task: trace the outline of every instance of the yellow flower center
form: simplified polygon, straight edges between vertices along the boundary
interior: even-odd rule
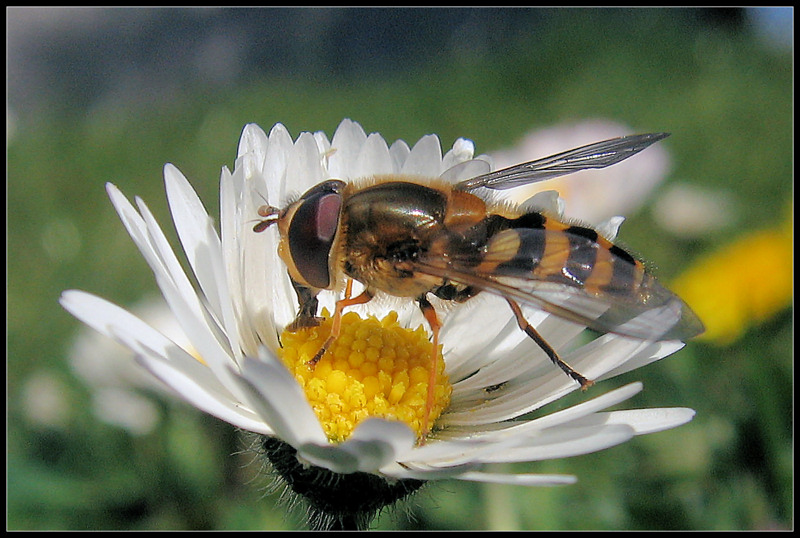
[[[436,354],[436,382],[432,407],[427,410],[428,384],[433,348],[422,325],[415,330],[400,327],[394,311],[380,321],[373,316],[363,320],[355,311],[342,315],[340,334],[319,361],[313,366],[308,363],[321,347],[330,333],[332,321],[326,318],[318,327],[301,329],[295,332],[284,331],[281,336],[282,348],[278,354],[299,383],[331,442],[336,443],[347,439],[357,425],[366,418],[375,417],[404,421],[421,438],[429,432],[422,432],[423,424],[432,425],[449,403],[452,389],[444,370],[444,360],[440,348]]]

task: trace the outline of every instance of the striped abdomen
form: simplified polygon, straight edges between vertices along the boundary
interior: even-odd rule
[[[608,294],[629,294],[634,296],[643,292],[649,280],[642,263],[591,228],[563,223],[534,211],[514,219],[492,215],[494,230],[487,241],[480,264],[475,269],[477,273],[514,277],[525,277],[540,281],[560,283],[580,288],[593,295]]]

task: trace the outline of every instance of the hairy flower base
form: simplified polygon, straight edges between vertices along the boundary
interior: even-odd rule
[[[330,333],[332,321],[326,318],[318,327],[300,329],[295,332],[284,331],[281,337],[281,358],[303,389],[329,440],[335,443],[346,440],[360,422],[370,417],[398,420],[407,424],[419,438],[428,433],[422,431],[426,410],[431,357],[434,349],[423,326],[413,330],[398,325],[396,312],[392,312],[380,321],[374,316],[363,319],[354,312],[349,312],[341,318],[341,332],[321,359],[313,367],[308,363],[321,347]],[[440,348],[437,353],[437,372],[434,400],[427,423],[432,425],[449,403],[452,389],[444,370],[444,361]]]
[[[424,480],[406,479],[389,481],[385,478],[370,473],[360,472],[341,474],[317,467],[301,463],[297,457],[297,450],[290,445],[276,438],[263,436],[260,443],[263,453],[288,487],[303,499],[309,510],[308,519],[311,530],[365,530],[380,510],[411,494],[425,484]]]

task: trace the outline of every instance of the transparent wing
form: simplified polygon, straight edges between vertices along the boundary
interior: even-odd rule
[[[519,303],[532,306],[600,332],[611,332],[640,339],[656,341],[667,340],[686,340],[703,332],[703,325],[689,307],[677,296],[648,275],[634,288],[634,284],[610,286],[600,291],[588,291],[578,278],[563,278],[563,273],[554,273],[546,277],[537,277],[519,261],[519,246],[509,246],[509,251],[494,249],[476,265],[474,257],[451,256],[434,260],[423,257],[415,261],[414,270],[428,275],[444,278],[513,300]],[[579,258],[590,249],[603,248],[589,239],[573,238],[560,252],[551,248],[548,255],[557,258]],[[549,236],[563,236],[563,232],[541,229],[512,230],[522,236],[522,242],[547,241]],[[495,267],[489,271],[480,268]]]
[[[498,190],[503,190],[533,183],[587,169],[603,168],[620,162],[636,154],[654,143],[667,137],[670,133],[650,133],[616,138],[591,144],[540,159],[481,175],[458,183],[456,189],[467,191],[482,187]]]

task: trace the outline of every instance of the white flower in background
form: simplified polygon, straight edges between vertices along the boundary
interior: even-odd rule
[[[459,138],[443,156],[438,137],[425,136],[411,148],[401,140],[389,146],[378,133],[367,136],[359,124],[345,119],[330,141],[324,133],[302,133],[294,142],[284,127],[277,123],[268,135],[254,124],[244,127],[233,172],[222,169],[220,235],[187,180],[172,164],[164,171],[169,208],[198,287],[194,287],[144,202],[137,198],[135,207],[111,184],[107,191],[126,228],[154,272],[158,286],[189,343],[179,343],[119,307],[82,291],[66,291],[61,304],[80,320],[135,351],[139,364],[197,408],[263,437],[263,450],[294,490],[303,495],[317,512],[318,526],[364,526],[378,510],[430,480],[451,479],[524,485],[572,484],[573,476],[493,473],[489,464],[534,461],[585,454],[619,444],[636,435],[672,428],[690,420],[695,412],[682,408],[606,411],[642,390],[635,382],[556,413],[528,415],[579,387],[552,364],[539,347],[520,330],[504,299],[480,296],[445,313],[441,336],[444,375],[438,390],[442,411],[424,442],[418,442],[419,425],[410,394],[418,376],[410,365],[415,353],[430,360],[425,321],[413,301],[374,300],[354,309],[363,316],[344,316],[342,334],[353,328],[347,344],[341,369],[319,363],[310,378],[292,375],[285,364],[294,345],[283,328],[296,318],[297,300],[277,251],[276,230],[254,233],[258,207],[266,202],[281,207],[312,186],[331,177],[347,181],[377,174],[411,174],[457,181],[489,171],[487,159],[473,156],[473,143]],[[583,327],[528,308],[525,316],[566,362],[592,380],[604,379],[663,358],[683,347],[681,342],[644,342],[608,333],[588,343],[582,337]],[[408,354],[409,366],[392,369],[382,359],[387,349],[392,357]],[[542,194],[535,201],[557,213],[556,198]],[[335,420],[352,411],[349,431],[341,433]],[[319,303],[331,310],[337,296],[323,291]],[[606,235],[615,236],[617,219],[601,227]],[[376,365],[362,369],[373,347]],[[354,367],[352,350],[363,352]],[[371,386],[366,377],[381,380]]]
[[[663,143],[653,145],[647,149],[646,158],[632,158],[604,169],[591,169],[502,192],[502,196],[516,203],[521,203],[536,193],[555,189],[565,201],[564,215],[569,219],[575,219],[595,226],[618,215],[631,215],[665,178],[670,169],[670,157]],[[633,130],[623,125],[606,120],[592,120],[570,125],[566,124],[530,132],[513,148],[491,152],[495,170],[555,154],[602,140],[633,134]]]
[[[686,183],[673,183],[662,192],[655,201],[652,208],[652,213],[655,220],[662,228],[677,236],[687,238],[695,238],[702,237],[721,230],[736,223],[737,204],[732,193],[719,189],[714,189]]]
[[[68,385],[56,372],[45,368],[39,368],[25,378],[20,399],[22,412],[29,424],[39,427],[58,429],[67,427],[73,414],[73,398],[70,397]]]

